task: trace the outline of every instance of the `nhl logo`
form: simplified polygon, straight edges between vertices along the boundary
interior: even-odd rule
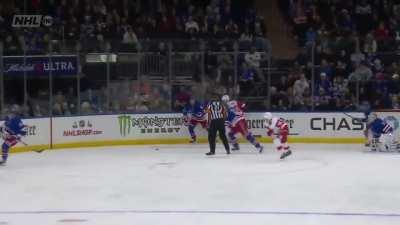
[[[39,27],[42,25],[48,27],[52,25],[53,23],[53,19],[51,16],[33,15],[14,15],[12,23],[13,28],[14,27],[28,27],[30,28]]]

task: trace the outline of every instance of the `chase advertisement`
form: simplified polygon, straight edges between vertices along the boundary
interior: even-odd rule
[[[3,58],[4,76],[20,76],[25,74],[28,76],[49,76],[51,71],[52,76],[72,76],[78,74],[78,60],[76,56],[59,56],[51,56],[51,58],[47,56],[26,56],[24,61],[24,56],[4,56]]]
[[[321,113],[317,112],[301,113],[286,113],[278,112],[273,114],[273,116],[283,118],[289,126],[290,137],[329,137],[333,138],[354,137],[362,137],[362,132],[365,128],[365,124],[357,118],[362,118],[363,114],[361,113],[351,113],[352,118],[342,113]],[[265,120],[262,118],[264,113],[247,113],[246,116],[248,126],[252,133],[258,136],[266,136],[266,129]]]

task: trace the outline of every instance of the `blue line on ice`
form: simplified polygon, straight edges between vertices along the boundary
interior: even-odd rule
[[[244,215],[286,215],[309,216],[350,216],[373,217],[400,217],[400,213],[371,213],[331,212],[313,212],[291,211],[250,211],[228,210],[53,210],[45,210],[41,211],[0,211],[0,215],[4,215],[19,214],[23,215],[34,214],[218,214],[233,215],[237,214]]]

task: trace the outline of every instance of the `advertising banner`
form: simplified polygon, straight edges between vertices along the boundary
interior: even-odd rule
[[[4,74],[6,76],[21,76],[25,72],[27,76],[49,76],[50,70],[53,76],[59,76],[76,75],[78,72],[78,60],[76,56],[70,55],[71,56],[63,55],[55,55],[50,57],[42,55],[44,56],[25,56],[25,64],[23,56],[3,56]]]
[[[53,134],[52,136],[54,144],[60,143],[64,143],[84,141],[107,140],[111,140],[115,138],[116,126],[113,126],[112,122],[116,116],[114,115],[103,115],[101,116],[91,116],[69,117],[57,117],[53,118],[53,130],[52,128]]]
[[[24,124],[28,126],[28,130],[27,128],[28,133],[24,140],[28,145],[49,145],[51,140],[50,141],[51,136],[50,129],[50,119],[48,118],[40,118],[38,119],[29,119],[23,120]]]
[[[30,146],[41,145],[50,145],[51,142],[55,148],[59,147],[84,146],[95,146],[111,144],[158,143],[157,141],[164,143],[169,143],[168,140],[172,143],[188,143],[182,142],[185,138],[189,141],[190,137],[187,126],[184,125],[181,113],[169,113],[167,114],[137,114],[103,115],[68,117],[62,117],[31,119],[24,119],[23,121],[28,127],[27,129],[28,135],[22,139],[25,142]],[[361,113],[352,113],[348,114],[340,113],[273,113],[273,116],[279,117],[285,119],[289,126],[290,134],[289,139],[294,142],[298,142],[307,141],[307,142],[334,143],[344,141],[351,139],[356,143],[361,143],[366,124],[360,121],[365,116]],[[265,138],[267,130],[266,120],[263,117],[263,113],[246,113],[246,121],[249,129],[257,138]],[[394,129],[395,136],[400,140],[400,113],[396,112],[378,112],[379,117],[385,119]],[[207,131],[199,125],[195,130],[198,138],[207,138]]]
[[[122,140],[134,140],[167,138],[174,138],[185,137],[187,134],[187,130],[183,123],[181,114],[175,114],[136,114],[114,115],[89,116],[73,117],[61,117],[53,118],[53,143],[55,144],[82,141],[93,141]],[[206,134],[204,130],[203,135]]]
[[[187,128],[183,123],[182,115],[178,113],[171,113],[167,114],[134,114],[112,115],[87,116],[75,117],[61,117],[53,118],[53,144],[87,141],[130,140],[140,140],[178,138],[189,138],[189,133]],[[351,117],[342,113],[274,113],[274,116],[280,117],[286,120],[289,126],[290,132],[290,137],[303,138],[361,138],[366,125],[358,119],[364,116],[360,113],[351,113]],[[263,113],[246,113],[246,121],[251,132],[258,137],[266,137],[266,122],[263,117]],[[197,125],[195,130],[198,137],[207,137],[207,131]]]
[[[183,123],[182,114],[133,114],[131,115],[121,115],[117,116],[117,118],[120,136],[123,138],[141,138],[164,137],[180,137],[184,136],[187,132]]]
[[[365,124],[361,122],[359,118],[363,118],[363,113],[351,113],[350,116],[340,113],[273,113],[274,116],[285,119],[289,126],[290,136],[293,137],[333,137],[331,138],[340,137],[340,138],[347,137],[361,137],[362,132],[365,128]],[[265,121],[262,113],[247,113],[246,116],[248,126],[253,133],[254,134],[260,136],[266,136],[266,128]]]

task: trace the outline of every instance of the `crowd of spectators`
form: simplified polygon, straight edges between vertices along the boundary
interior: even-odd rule
[[[400,1],[384,0],[379,1],[369,0],[340,0],[332,1],[298,0],[288,1],[280,1],[282,10],[293,29],[293,34],[302,50],[297,57],[293,67],[287,77],[282,77],[278,85],[272,88],[272,106],[278,110],[286,109],[309,110],[313,104],[316,110],[358,110],[367,108],[380,109],[400,109],[400,95],[399,62],[398,54],[400,39]]]
[[[45,54],[51,50],[53,53],[76,52],[83,54],[89,52],[134,52],[139,51],[154,52],[163,57],[168,55],[170,40],[175,51],[197,51],[201,49],[199,42],[207,42],[205,51],[233,51],[233,44],[235,40],[240,41],[240,50],[245,51],[252,46],[265,51],[268,47],[263,38],[266,32],[263,18],[257,15],[252,1],[220,0],[208,0],[204,1],[190,0],[39,0],[14,1],[0,2],[0,39],[2,43],[4,55],[37,54]],[[159,101],[150,101],[145,99],[156,99],[163,88],[159,88],[160,84],[151,84],[151,93],[143,93],[146,81],[141,79],[141,86],[126,85],[137,81],[111,81],[111,92],[106,90],[104,80],[98,84],[93,84],[79,90],[81,94],[81,101],[77,103],[77,87],[73,85],[65,85],[53,94],[52,112],[56,115],[76,114],[79,108],[81,113],[99,113],[106,112],[105,108],[110,108],[114,112],[119,110],[132,112],[157,111],[163,111],[175,107],[173,103],[166,107],[166,101],[170,101],[176,97],[163,98]],[[21,81],[10,81],[6,80],[6,85],[16,85],[15,90],[7,89],[5,106],[15,103],[22,104],[24,98],[26,107],[22,107],[25,114],[32,116],[41,116],[49,113],[48,106],[49,93],[46,86],[42,89],[30,83],[28,96],[16,96],[23,90]],[[233,83],[233,55],[225,54],[207,54],[207,79],[201,81],[197,78],[193,78],[196,82],[190,86],[212,86],[223,90],[228,89],[217,84],[224,83],[226,75]],[[10,26],[15,14],[30,14],[51,15],[54,23],[49,27],[44,26],[32,28],[17,28]],[[198,54],[191,55],[182,53],[186,67],[192,65],[187,62],[199,60]],[[105,106],[105,94],[110,94],[110,106]],[[179,89],[172,86],[169,89],[177,89],[175,95],[179,95]],[[165,59],[157,58],[161,61],[166,64]],[[32,89],[37,91],[32,94]],[[118,90],[115,95],[113,90]]]
[[[400,40],[400,1],[346,0],[325,1],[309,0],[280,0],[280,5],[301,50],[285,73],[273,74],[268,85],[265,71],[266,55],[271,48],[265,36],[266,32],[263,18],[257,15],[251,1],[219,0],[198,1],[194,0],[157,0],[153,1],[103,0],[31,0],[27,7],[31,13],[39,12],[54,17],[54,26],[35,29],[16,30],[2,25],[0,36],[5,44],[4,54],[20,54],[22,49],[26,49],[28,54],[46,51],[50,42],[55,52],[69,48],[78,50],[82,53],[97,51],[149,51],[159,56],[158,61],[173,68],[175,74],[176,64],[166,61],[171,45],[174,51],[183,51],[174,55],[177,61],[181,60],[187,68],[194,71],[192,83],[176,84],[166,78],[155,84],[144,75],[141,80],[111,80],[110,90],[103,83],[80,88],[81,98],[77,103],[77,87],[62,89],[54,94],[53,114],[58,115],[76,114],[79,110],[83,114],[117,112],[144,112],[178,110],[183,102],[192,96],[202,100],[213,90],[222,94],[227,93],[241,98],[252,97],[252,91],[265,90],[260,94],[265,98],[257,102],[255,109],[288,110],[363,110],[368,108],[379,109],[400,109],[400,61],[397,56]],[[0,23],[9,24],[12,15],[24,10],[19,0],[0,4]],[[38,96],[48,97],[49,91],[43,90],[28,97],[28,107],[24,110],[27,114],[37,116],[44,115]],[[241,45],[236,48],[233,40],[238,40]],[[202,77],[198,76],[201,66],[204,70]],[[236,50],[240,51],[238,55],[232,54]]]
[[[122,112],[129,113],[167,112],[171,110],[171,86],[166,83],[154,84],[150,83],[145,80],[140,81],[114,81],[110,83],[110,89],[108,90],[105,85],[98,88],[92,88],[89,86],[82,88],[80,94],[80,101],[78,101],[76,89],[71,87],[66,91],[57,90],[52,98],[52,103],[49,104],[49,91],[44,89],[38,91],[39,94],[35,96],[28,96],[26,105],[20,104],[19,107],[21,113],[27,117],[38,117],[50,115],[50,106],[54,116],[65,116],[82,114],[83,115],[97,114],[120,113]],[[15,101],[8,99],[4,113],[6,116],[8,109],[16,106]]]
[[[5,54],[12,54],[21,53],[24,48],[29,53],[46,52],[51,42],[53,51],[68,47],[88,52],[99,51],[136,51],[141,49],[141,41],[149,39],[201,39],[205,40],[214,39],[239,39],[249,41],[257,37],[263,37],[266,31],[263,17],[257,17],[252,1],[210,0],[201,1],[195,0],[104,0],[33,0],[19,1],[15,0],[0,3],[1,39],[5,39]],[[53,25],[49,27],[43,27],[31,29],[17,29],[10,26],[14,14],[36,14],[49,15],[53,17]]]
[[[232,53],[236,42],[240,43],[235,50],[242,51],[243,67],[258,72],[254,75],[259,79],[265,78],[259,68],[260,55],[255,50],[266,52],[270,47],[268,42],[264,39],[266,32],[263,18],[257,15],[252,1],[218,0],[197,1],[193,0],[85,0],[36,0],[0,2],[0,39],[3,43],[3,55],[36,54],[46,54],[50,49],[55,53],[77,51],[82,55],[88,52],[134,52],[138,51],[155,53],[161,57],[156,60],[168,65],[164,58],[169,54],[170,42],[174,51],[194,52],[201,50],[206,52],[206,79],[200,79],[195,75],[190,87],[202,86],[201,90],[212,88],[231,91],[234,80],[233,72],[235,66]],[[146,76],[140,81],[111,81],[111,91],[107,91],[104,80],[98,84],[93,84],[81,89],[81,101],[77,103],[77,85],[61,85],[60,91],[54,92],[52,111],[54,115],[67,115],[77,113],[79,108],[81,113],[103,113],[107,107],[114,112],[119,110],[132,112],[163,111],[175,107],[175,95],[179,96],[180,88],[170,87],[173,97],[163,98],[171,102],[168,109],[166,102],[149,101],[144,99],[156,99],[160,91],[159,84],[151,84],[151,93],[144,93]],[[46,87],[33,93],[29,91],[28,96],[14,96],[16,92],[22,92],[22,84],[13,90],[7,89],[5,106],[14,103],[22,104],[22,99],[26,99],[25,115],[38,116],[49,114],[48,105],[49,94]],[[10,25],[14,14],[33,14],[50,15],[53,19],[53,25],[49,27],[44,26],[33,28],[15,28]],[[198,62],[200,54],[189,54],[181,53],[174,56],[183,58],[180,62],[186,67]],[[109,106],[105,105],[105,94],[110,94]],[[134,82],[141,83],[141,86],[127,85]],[[22,81],[6,82],[9,86]],[[94,76],[88,73],[86,78]],[[244,53],[252,48],[251,53]],[[114,89],[119,91],[114,96]],[[203,41],[205,48],[201,48]],[[179,68],[183,65],[174,66]],[[221,52],[216,54],[210,52]]]

